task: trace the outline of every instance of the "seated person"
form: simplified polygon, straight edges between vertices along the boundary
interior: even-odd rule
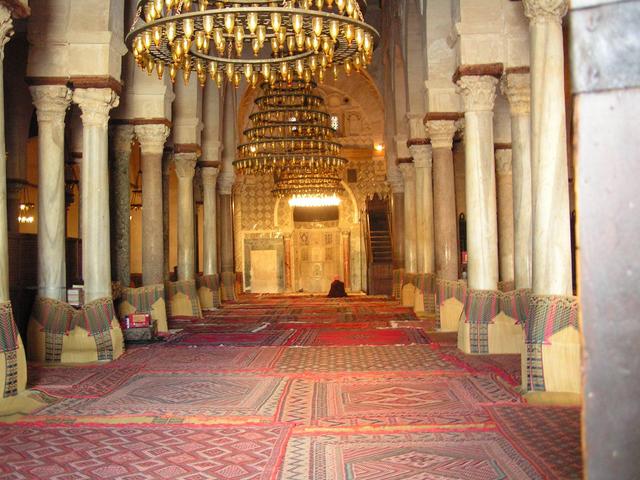
[[[330,298],[343,297],[347,297],[347,294],[345,290],[345,284],[339,278],[339,276],[335,276],[333,282],[331,283],[330,290],[328,296]]]

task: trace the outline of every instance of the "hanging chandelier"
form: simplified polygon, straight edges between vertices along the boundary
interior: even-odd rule
[[[22,189],[20,196],[19,213],[17,219],[18,223],[27,224],[32,224],[34,221],[35,205],[30,199],[28,190],[30,185],[27,182]]]
[[[295,80],[290,83],[278,81],[273,84],[263,83],[263,93],[255,99],[257,110],[249,115],[251,126],[243,132],[248,141],[238,146],[238,157],[234,164],[237,171],[243,174],[256,174],[273,173],[275,182],[274,195],[281,197],[311,196],[320,197],[330,196],[342,191],[341,174],[347,160],[340,156],[341,145],[334,140],[335,130],[331,125],[331,115],[324,109],[324,99],[312,92],[315,86],[314,82],[306,83],[301,80]]]
[[[240,0],[224,1],[202,0],[139,0],[137,14],[126,41],[139,66],[150,74],[155,70],[160,79],[167,69],[173,82],[181,70],[184,81],[188,82],[192,71],[196,72],[200,84],[204,85],[209,77],[220,87],[226,78],[238,87],[243,77],[254,87],[263,81],[274,83],[279,79],[290,81],[296,78],[309,82],[313,80],[322,81],[328,68],[337,78],[340,65],[348,75],[354,70],[358,71],[371,62],[374,46],[379,37],[378,32],[364,21],[358,0]]]

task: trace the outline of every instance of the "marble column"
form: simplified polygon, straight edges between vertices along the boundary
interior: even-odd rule
[[[221,271],[225,273],[234,272],[233,235],[233,220],[232,197],[230,190],[228,192],[221,187],[219,196],[220,206],[220,245],[221,267]]]
[[[110,128],[112,157],[110,166],[111,182],[111,193],[110,197],[111,211],[111,242],[112,278],[120,283],[121,287],[128,287],[130,282],[130,173],[131,145],[134,127],[130,125],[117,125]]]
[[[4,46],[13,34],[13,22],[9,11],[4,5],[0,5],[0,114],[0,302],[10,302],[8,252],[8,241],[7,202],[7,191],[6,170],[7,164],[5,134],[4,93],[4,77],[3,73],[4,65]]]
[[[163,218],[163,191],[162,160],[165,142],[169,134],[169,128],[163,124],[145,124],[135,126],[135,133],[140,144],[141,152],[142,180],[142,235],[144,248],[142,250],[142,273],[144,285],[153,285],[163,283],[165,258],[164,253]]]
[[[416,195],[415,168],[413,163],[401,163],[399,166],[403,175],[404,183],[404,268],[406,272],[413,273],[417,273],[416,242]]]
[[[203,275],[214,275],[218,271],[217,266],[218,262],[217,255],[217,225],[216,184],[218,172],[218,167],[202,167],[203,201]]]
[[[284,249],[284,254],[285,276],[285,291],[289,292],[293,290],[292,267],[292,233],[286,233],[283,235]]]
[[[73,99],[79,106],[82,112],[83,134],[83,161],[81,177],[82,187],[81,195],[83,252],[82,259],[85,302],[90,302],[94,300],[111,296],[110,253],[109,194],[108,151],[108,129],[109,111],[118,105],[120,99],[113,90],[105,88],[83,88],[74,90]]]
[[[415,168],[416,212],[416,247],[417,269],[417,273],[434,273],[435,269],[434,242],[433,203],[432,160],[432,145],[424,144],[419,145],[411,145],[409,148],[414,160]]]
[[[495,153],[498,224],[499,277],[501,282],[514,282],[514,229],[512,169],[512,153],[511,149],[497,149]]]
[[[162,223],[163,233],[163,251],[164,263],[163,268],[165,281],[169,281],[170,277],[170,269],[171,267],[169,263],[170,255],[170,248],[169,231],[170,227],[169,206],[170,181],[171,169],[173,162],[173,152],[169,149],[165,149],[163,153],[162,162],[162,191],[163,213]]]
[[[350,230],[341,230],[342,247],[343,267],[343,274],[345,289],[350,290],[351,288],[351,280],[350,257],[351,250],[350,245]]]
[[[197,153],[176,153],[174,156],[176,174],[178,181],[178,217],[177,221],[178,237],[178,253],[177,257],[178,273],[178,280],[181,281],[195,279],[195,241],[193,181],[197,159]]]
[[[61,85],[30,86],[38,122],[38,175],[39,179],[38,192],[38,296],[66,302],[66,285],[65,210],[64,148],[65,114],[71,102],[72,94],[70,89]]]
[[[465,159],[467,239],[468,263],[468,285],[470,289],[485,290],[497,290],[498,278],[498,257],[497,216],[493,126],[493,109],[495,101],[497,79],[490,76],[463,76],[457,83],[464,103],[465,115]]]
[[[455,120],[430,120],[426,124],[433,150],[434,220],[436,277],[448,280],[456,280],[458,276],[458,259],[457,224],[453,154],[453,138],[457,128]]]
[[[392,228],[393,266],[394,270],[403,268],[404,256],[404,184],[401,171],[396,166],[393,177],[387,172],[387,180],[390,185],[392,193],[391,204]]]
[[[572,280],[566,127],[562,17],[566,14],[569,2],[565,0],[523,0],[525,15],[530,18],[531,98],[531,144],[533,231],[533,293],[541,295],[572,295]]]
[[[20,208],[19,210],[22,189],[26,187],[24,181],[18,180],[7,180],[7,203],[8,225],[8,231],[11,233],[19,233],[19,223],[17,219],[20,214]]]
[[[512,159],[513,202],[514,220],[514,277],[516,289],[527,289],[532,287],[532,197],[531,174],[531,130],[530,107],[530,75],[526,73],[509,73],[502,78],[501,87],[509,102],[511,117]]]

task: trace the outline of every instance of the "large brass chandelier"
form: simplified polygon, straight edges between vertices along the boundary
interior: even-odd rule
[[[314,82],[306,83],[300,79],[289,83],[280,80],[273,84],[264,82],[262,94],[256,98],[255,103],[258,109],[249,115],[251,126],[243,132],[248,141],[238,146],[238,155],[233,164],[239,173],[250,174],[274,173],[275,183],[274,194],[279,197],[318,196],[326,197],[341,191],[341,172],[347,162],[340,154],[341,145],[334,140],[335,131],[331,126],[331,115],[324,109],[324,99],[313,92],[315,86]]]
[[[127,45],[132,51],[139,66],[150,74],[155,70],[160,79],[167,69],[173,81],[181,70],[184,81],[188,82],[192,71],[196,72],[200,84],[204,85],[209,77],[220,87],[226,78],[238,87],[243,76],[253,87],[264,81],[274,83],[279,80],[291,81],[296,78],[309,82],[314,79],[322,81],[328,69],[337,77],[340,64],[346,73],[366,67],[371,61],[375,42],[379,33],[365,22],[357,0],[240,0],[224,1],[202,0],[139,0],[137,14],[130,32],[126,38]]]

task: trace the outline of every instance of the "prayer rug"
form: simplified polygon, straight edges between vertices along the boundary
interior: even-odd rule
[[[329,346],[352,345],[397,345],[426,344],[430,342],[424,331],[420,329],[358,329],[346,333],[342,331],[331,328],[323,329],[304,329],[292,340],[292,345],[301,346]]]
[[[286,380],[251,375],[199,374],[147,374],[138,374],[117,390],[97,399],[66,399],[38,411],[36,416],[79,417],[106,416],[173,416],[182,418],[187,417],[259,417],[270,421],[274,416],[281,396],[286,385]]]
[[[463,371],[462,368],[444,359],[438,352],[428,345],[408,345],[406,346],[357,346],[335,347],[296,347],[286,348],[280,358],[276,361],[275,368],[278,372],[289,373],[347,372],[404,371]]]
[[[177,336],[172,342],[174,344],[185,345],[224,346],[277,346],[284,345],[294,332],[293,330],[284,330],[264,331],[253,333],[193,333],[187,332]]]
[[[579,479],[583,478],[580,429],[580,409],[576,407],[553,407],[522,405],[518,406],[510,405],[497,405],[485,407],[497,424],[499,429],[521,453],[531,461],[545,478],[564,479]]]
[[[33,367],[29,371],[30,388],[44,393],[50,396],[66,398],[96,398],[110,393],[128,380],[139,371],[142,365],[119,368],[105,368],[104,366],[86,367]]]
[[[237,426],[229,427],[165,426],[102,426],[80,427],[28,426],[0,426],[0,478],[55,479],[88,478],[135,479],[214,479],[271,480],[276,478],[290,430],[288,426]]]
[[[489,402],[521,402],[521,397],[491,376],[385,376],[344,378],[336,381],[314,381],[307,379],[294,379],[289,387],[279,419],[288,422],[301,422],[324,427],[374,425],[446,425],[486,423],[492,421],[479,404]]]
[[[355,434],[342,436],[328,435],[305,437],[292,437],[287,447],[281,480],[349,480],[353,479],[380,480],[456,479],[475,480],[542,479],[528,460],[517,452],[501,435],[494,431],[463,431],[459,432],[434,432],[374,435]]]
[[[346,323],[333,323],[329,324],[325,323],[288,322],[282,322],[268,325],[270,329],[312,329],[314,328],[325,329],[329,328],[334,329],[352,329],[383,328],[387,328],[391,327],[390,322],[384,321],[372,321],[374,322]]]

